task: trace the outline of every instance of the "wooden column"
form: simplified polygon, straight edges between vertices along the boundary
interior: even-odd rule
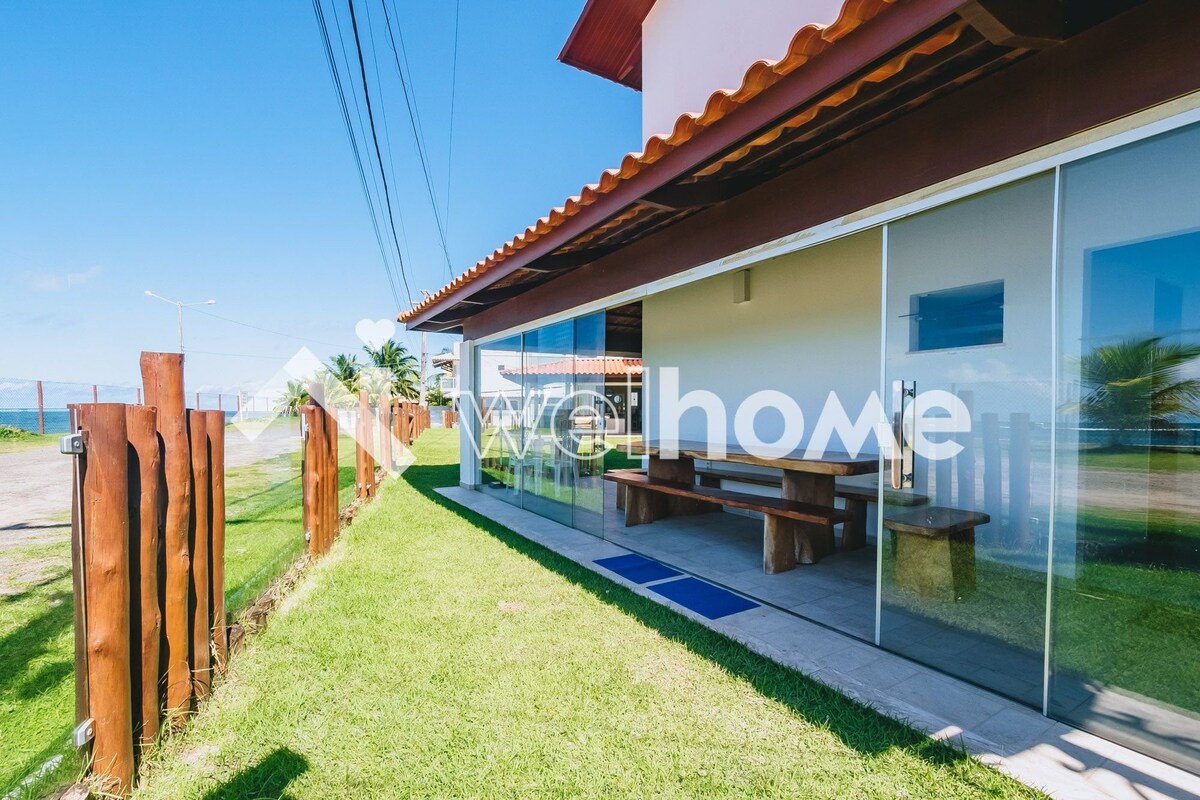
[[[226,419],[223,411],[207,412],[209,416],[207,428],[210,458],[210,484],[211,488],[210,519],[211,540],[210,563],[210,598],[212,639],[215,670],[220,672],[225,669],[228,659],[228,635],[225,606],[225,539],[226,529],[225,462],[225,443]]]
[[[319,529],[323,548],[326,552],[331,546],[339,530],[338,477],[338,428],[336,414],[319,408],[316,413],[320,423],[320,454],[322,470],[316,506],[317,513],[320,520]]]
[[[128,486],[129,448],[124,404],[91,404],[78,408],[79,424],[86,438],[86,452],[81,458],[81,490],[75,501],[81,528],[89,713],[96,727],[92,747],[92,768],[103,791],[122,796],[130,790],[134,774],[131,657]]]
[[[193,693],[197,699],[206,696],[211,686],[211,628],[209,608],[210,598],[211,501],[210,456],[207,429],[208,415],[198,410],[192,410],[187,414],[190,439],[193,492],[193,511],[189,533],[189,544],[191,555],[191,660]]]
[[[813,504],[831,508],[835,507],[835,481],[833,476],[788,470],[784,470],[781,497],[784,499]],[[833,533],[831,527],[795,521],[792,525],[796,532],[796,545],[797,561],[802,564],[813,564],[834,550]]]
[[[93,404],[98,404],[98,389],[97,385],[93,385],[92,388],[93,400]]]
[[[405,447],[411,447],[412,439],[411,431],[412,427],[409,409],[409,404],[401,401],[399,411],[399,430],[398,437]]]
[[[191,512],[191,461],[187,430],[183,382],[183,358],[182,354],[144,352],[141,356],[141,369],[146,404],[157,408],[156,423],[162,443],[163,490],[160,502],[163,506],[162,538],[164,551],[163,604],[165,692],[166,708],[169,724],[178,724],[179,718],[190,709],[191,695],[189,613],[190,551],[188,541]]]
[[[378,429],[380,442],[381,462],[385,476],[393,471],[394,466],[392,450],[391,419],[391,399],[385,395],[380,398],[378,409],[379,419]]]
[[[325,465],[325,455],[322,451],[322,438],[319,431],[322,413],[317,406],[308,405],[299,408],[305,427],[305,434],[302,467],[302,518],[310,557],[315,558],[324,552],[324,545],[320,523],[322,509],[320,499],[321,495],[320,474]]]
[[[38,434],[45,434],[44,405],[43,385],[41,380],[36,380],[38,418]]]
[[[134,730],[141,747],[149,747],[157,740],[160,726],[159,675],[162,622],[159,602],[160,498],[161,451],[155,407],[126,406],[125,414],[128,440],[131,448],[129,471],[129,541],[131,584],[131,635],[137,656],[131,662],[134,705]]]

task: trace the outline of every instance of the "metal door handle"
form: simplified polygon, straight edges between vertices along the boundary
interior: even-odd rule
[[[890,480],[892,488],[897,490],[914,487],[914,472],[912,444],[909,437],[905,436],[904,429],[905,399],[916,399],[916,385],[915,380],[910,386],[901,380],[894,380],[893,385],[893,438],[898,452],[894,451],[891,460]]]

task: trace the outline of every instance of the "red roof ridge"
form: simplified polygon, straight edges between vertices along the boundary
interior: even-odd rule
[[[726,117],[861,25],[877,16],[886,8],[904,0],[845,0],[836,20],[829,25],[809,24],[800,29],[792,39],[786,54],[778,60],[758,60],[748,68],[739,87],[734,90],[720,89],[711,94],[702,112],[681,114],[670,133],[651,136],[642,151],[625,155],[619,167],[605,170],[597,183],[585,185],[580,192],[555,209],[433,294],[399,315],[399,321],[406,322],[517,252],[555,229],[593,203],[694,137],[701,131]]]

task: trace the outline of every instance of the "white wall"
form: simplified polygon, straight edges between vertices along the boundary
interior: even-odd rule
[[[829,24],[836,20],[843,0],[658,0],[643,23],[643,138],[670,132],[681,113],[702,111],[709,96],[718,89],[737,89],[747,69],[756,61],[782,59],[794,35],[808,23]]]
[[[782,391],[797,401],[806,418],[805,443],[830,391],[836,391],[853,417],[879,384],[882,241],[877,229],[762,263],[751,270],[751,301],[734,304],[734,275],[722,275],[646,298],[643,309],[643,356],[647,371],[649,409],[644,421],[649,439],[659,437],[659,387],[656,383],[663,367],[679,367],[681,393],[704,388],[718,394],[728,410],[725,441],[733,441],[734,412],[751,393],[766,389]],[[682,416],[680,438],[706,440],[706,415],[691,410]],[[756,430],[763,441],[773,441],[784,431],[781,416],[765,410],[756,420]],[[836,436],[829,447],[843,449]],[[877,453],[873,438],[867,448]]]

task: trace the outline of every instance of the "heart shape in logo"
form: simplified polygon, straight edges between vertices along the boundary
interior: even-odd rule
[[[362,342],[372,348],[377,349],[395,336],[396,326],[392,321],[385,319],[374,321],[367,319],[362,319],[355,325],[355,333]]]

